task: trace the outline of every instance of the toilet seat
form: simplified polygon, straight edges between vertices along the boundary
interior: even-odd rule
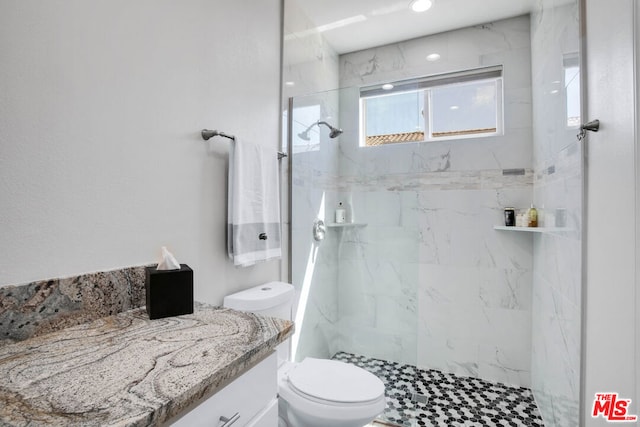
[[[287,427],[360,427],[370,422],[386,408],[386,400],[382,381],[361,368],[344,368],[344,362],[326,361],[319,363],[315,361],[304,361],[299,364],[288,361],[289,355],[290,337],[278,346],[278,401],[279,423]],[[265,316],[278,317],[291,320],[294,295],[294,288],[291,284],[276,282],[268,283],[224,297],[224,305],[229,308],[256,313]],[[319,366],[322,368],[322,373],[315,369]],[[350,391],[344,390],[348,384]],[[288,374],[292,373],[292,382]],[[323,385],[323,379],[329,381]]]
[[[351,366],[343,362],[328,360],[311,359],[311,363],[305,363],[311,358],[307,358],[298,364],[287,365],[280,374],[278,389],[280,396],[297,412],[317,420],[326,420],[325,425],[334,425],[331,423],[347,420],[365,420],[363,424],[369,421],[382,412],[386,406],[386,399],[384,393],[384,385],[380,379],[361,368],[353,367],[354,371],[346,367],[351,383],[361,380],[369,387],[369,391],[358,394],[349,398],[342,393],[331,396],[328,391],[327,384],[338,384],[337,389],[344,388],[346,381],[340,379],[336,372],[343,372],[344,365]],[[321,384],[325,381],[325,387],[316,385],[315,379]],[[320,365],[322,370],[314,370]]]
[[[361,368],[342,362],[331,360],[311,358],[305,358],[302,362],[289,371],[288,378],[289,384],[293,390],[315,401],[336,405],[363,404],[378,400],[384,393],[384,384],[376,376]]]

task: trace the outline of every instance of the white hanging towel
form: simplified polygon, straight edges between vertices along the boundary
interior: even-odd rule
[[[277,151],[259,145],[235,140],[231,142],[229,159],[227,239],[228,253],[236,266],[250,266],[260,261],[264,261],[281,257],[281,234],[279,188],[278,165]]]

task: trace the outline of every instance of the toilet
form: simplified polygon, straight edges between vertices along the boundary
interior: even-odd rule
[[[290,362],[290,338],[277,347],[278,360],[279,427],[362,427],[382,413],[386,406],[384,385],[378,377],[359,367],[338,361],[312,358],[308,357],[298,363]],[[272,282],[224,297],[224,306],[232,309],[291,320],[294,292],[292,284],[280,282]]]

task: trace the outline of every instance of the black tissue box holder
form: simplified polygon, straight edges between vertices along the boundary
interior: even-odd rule
[[[191,268],[185,264],[180,264],[180,270],[159,270],[155,267],[146,267],[146,278],[145,282],[146,294],[146,309],[150,319],[155,319],[193,313],[193,272]]]

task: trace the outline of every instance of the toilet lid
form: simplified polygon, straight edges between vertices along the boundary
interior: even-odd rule
[[[289,373],[289,383],[297,390],[312,397],[332,402],[347,403],[354,403],[371,401],[380,398],[384,393],[384,385],[379,378],[363,369],[343,362],[311,358],[306,358]]]

